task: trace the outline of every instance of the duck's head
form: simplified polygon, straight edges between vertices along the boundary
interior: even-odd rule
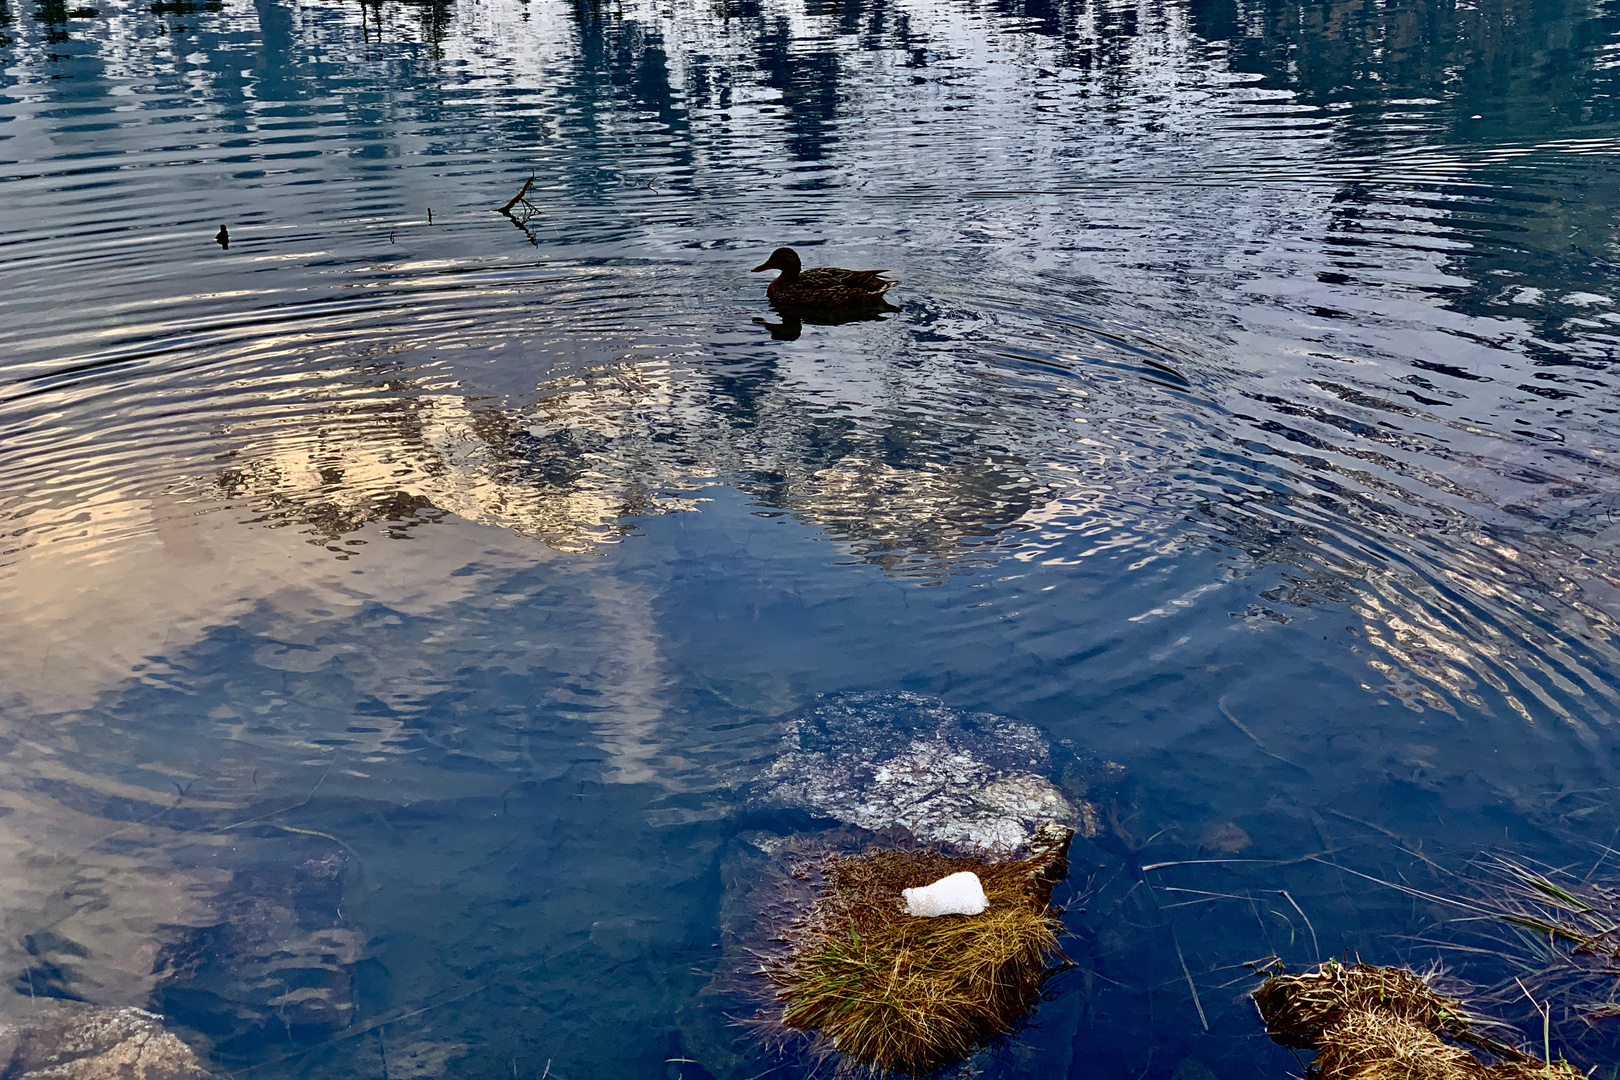
[[[772,269],[776,269],[795,275],[801,270],[801,259],[793,249],[786,247],[780,247],[771,253],[766,262],[754,268],[751,272],[759,272]]]

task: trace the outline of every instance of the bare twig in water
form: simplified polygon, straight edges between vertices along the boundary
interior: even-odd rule
[[[310,791],[302,800],[289,806],[252,818],[236,822],[212,831],[216,833],[221,833],[245,826],[262,822],[268,819],[300,808],[309,804],[326,780],[335,764],[336,758],[327,767]]]
[[[1260,751],[1264,755],[1303,772],[1308,772],[1303,767],[1269,750],[1253,731],[1235,716],[1228,706],[1224,694],[1217,702],[1218,709],[1230,723],[1251,740]]]
[[[498,208],[496,212],[506,215],[512,216],[513,209],[522,203],[538,214],[538,209],[527,201],[526,196],[535,181],[535,175],[531,174],[517,194],[505,204]]]
[[[509,201],[494,211],[504,216],[525,235],[532,245],[538,246],[538,241],[529,228],[529,222],[542,214],[540,208],[528,201],[527,196],[536,178],[532,173],[517,194]]]
[[[1616,838],[1620,838],[1620,826],[1618,825],[1608,845],[1600,845],[1601,853],[1598,859],[1582,880],[1583,884],[1591,881],[1598,869],[1608,856],[1615,853],[1612,845]]]
[[[1402,837],[1398,834],[1373,822],[1358,818],[1329,807],[1321,808],[1326,812],[1384,835],[1396,841],[1402,841]]]
[[[430,1005],[412,1009],[403,1006],[396,1012],[378,1017],[273,1059],[256,1063],[240,1070],[242,1074],[253,1073],[309,1054],[319,1049],[362,1036],[385,1027],[467,999],[485,990],[490,985],[486,982],[463,992]],[[536,969],[529,968],[517,974]]]
[[[276,823],[268,820],[308,805],[325,782],[336,762],[335,758],[327,767],[308,794],[298,802],[271,812],[223,826],[208,833],[214,835],[249,826],[257,826],[274,829],[291,834],[311,836],[328,840],[344,848],[363,870],[364,864],[356,850],[340,838],[327,832]]]
[[[262,822],[260,827],[275,829],[289,834],[311,836],[328,840],[338,845],[348,852],[363,872],[364,868],[364,863],[356,850],[346,842],[333,834],[317,830],[307,829],[270,822]]]
[[[1140,868],[1143,873],[1175,867],[1198,865],[1252,864],[1261,864],[1278,867],[1289,866],[1308,861],[1323,861],[1323,856],[1335,854],[1335,851],[1328,850],[1287,860],[1278,860],[1254,858],[1230,858],[1183,860],[1161,862],[1144,865]]]
[[[1544,1059],[1550,1067],[1552,1063],[1550,1051],[1550,1024],[1551,1006],[1550,1001],[1547,1005],[1539,1004],[1517,976],[1514,980],[1532,1006],[1542,1018],[1543,1022],[1544,1048]]]

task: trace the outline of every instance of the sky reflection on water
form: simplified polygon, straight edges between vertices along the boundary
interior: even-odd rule
[[[709,985],[754,858],[737,792],[773,760],[785,718],[823,692],[909,689],[1037,724],[1059,749],[1120,762],[1126,779],[1097,797],[1110,826],[1083,855],[1096,896],[1069,916],[1086,972],[1061,981],[1033,1027],[982,1066],[991,1073],[1168,1076],[1188,1058],[1226,1075],[1283,1075],[1293,1059],[1257,1037],[1240,964],[1272,951],[1311,961],[1299,928],[1255,898],[1289,890],[1329,953],[1426,960],[1438,917],[1331,868],[1433,875],[1491,847],[1565,864],[1612,842],[1620,602],[1620,476],[1616,472],[1616,7],[1611,3],[1434,4],[735,2],[682,6],[517,0],[333,5],[0,1],[0,244],[0,594],[13,617],[1,624],[0,962],[14,990],[160,1007],[233,1069],[260,1075],[485,1073],[651,1075],[679,1057],[738,1080],[765,1068]],[[772,339],[754,263],[782,242],[819,261],[890,267],[903,281],[893,316]],[[492,213],[532,174],[536,216],[519,223]],[[1233,854],[1256,862],[1143,874],[1142,865]],[[290,975],[253,966],[271,941],[292,942]],[[1175,888],[1252,898],[1177,911]],[[1560,1030],[1593,1062],[1609,1044],[1572,1022]],[[1489,983],[1501,970],[1459,960],[1461,975]]]

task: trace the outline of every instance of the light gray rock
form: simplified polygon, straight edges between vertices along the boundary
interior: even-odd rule
[[[55,1001],[36,1002],[35,1011],[15,1022],[0,1023],[0,1075],[10,1080],[211,1080],[212,1076],[189,1046],[163,1027],[160,1016],[135,1008],[102,1008]]]
[[[825,697],[790,721],[782,754],[767,767],[750,798],[755,807],[797,808],[876,832],[900,825],[921,841],[987,854],[1009,854],[1023,848],[1039,821],[1068,823],[1087,837],[1095,833],[1095,815],[1089,806],[1076,806],[1046,778],[1052,762],[1046,740],[1034,726],[994,714],[957,712],[938,699],[910,693],[866,693]]]

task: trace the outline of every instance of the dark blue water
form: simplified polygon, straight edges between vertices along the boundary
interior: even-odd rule
[[[1293,966],[1351,950],[1376,963],[1445,961],[1459,978],[1489,986],[1510,966],[1462,951],[1448,911],[1353,875],[1463,889],[1484,851],[1619,876],[1620,620],[1620,6],[1608,0],[1067,2],[430,0],[403,3],[0,0],[0,990],[13,1014],[43,995],[153,1007],[234,1077],[800,1077],[812,1068],[729,1025],[761,830],[815,826],[745,809],[792,716],[825,693],[912,691],[1034,724],[1054,745],[1053,781],[1095,801],[1104,829],[1074,852],[1066,972],[1024,1030],[973,1066],[1006,1077],[1280,1078],[1299,1065],[1260,1031],[1244,962],[1277,953]],[[885,321],[778,327],[751,268],[782,243],[818,264],[889,267],[904,282]],[[1554,1036],[1582,1067],[1614,1061],[1614,1036],[1560,1010]],[[531,175],[530,209],[494,214]],[[1122,765],[1100,787],[1082,763]]]

